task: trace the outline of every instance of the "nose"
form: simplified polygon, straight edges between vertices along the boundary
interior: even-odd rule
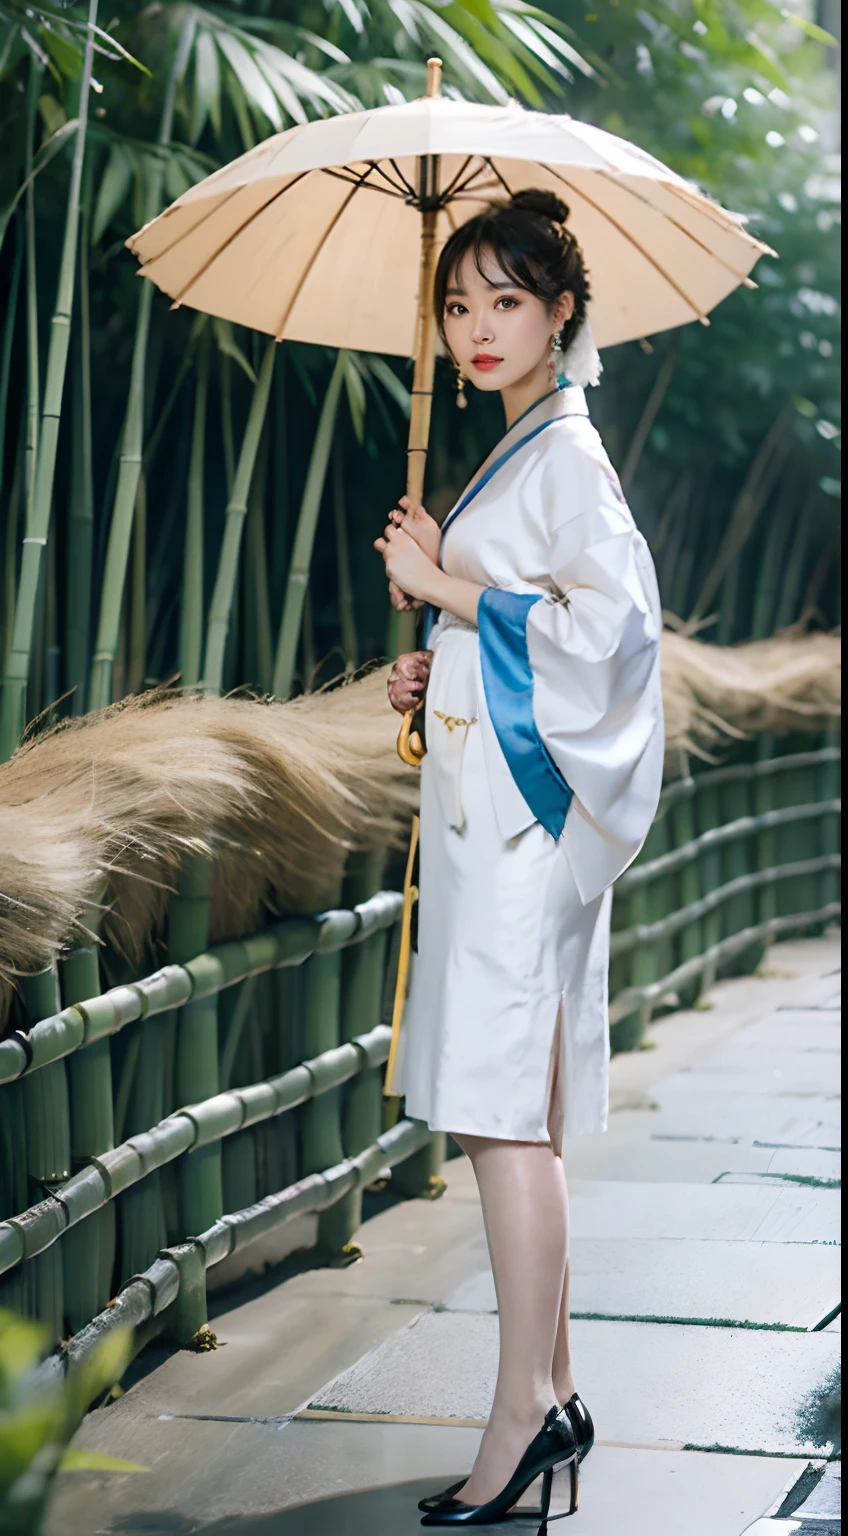
[[[494,330],[490,312],[482,311],[475,316],[471,340],[477,346],[482,346],[491,343],[494,339]]]

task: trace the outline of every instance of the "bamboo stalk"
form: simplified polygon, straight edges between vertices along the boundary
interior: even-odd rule
[[[33,500],[35,485],[40,413],[40,377],[38,323],[37,269],[36,264],[37,246],[34,197],[35,186],[32,174],[38,98],[42,73],[42,67],[33,54],[30,60],[30,68],[28,80],[25,171],[28,182],[25,204],[26,250],[27,394],[25,481],[26,509],[27,525],[33,516]]]
[[[147,557],[147,510],[146,477],[142,472],[138,477],[132,532],[132,561],[129,606],[127,678],[126,692],[137,692],[143,683],[146,669],[146,646],[147,632],[146,609]]]
[[[203,629],[204,561],[204,471],[210,352],[210,338],[206,332],[201,340],[197,371],[187,499],[180,626],[179,664],[182,684],[187,687],[196,687],[200,680]]]
[[[298,642],[301,632],[305,600],[320,509],[333,439],[345,365],[344,354],[340,351],[325,395],[313,444],[294,540],[277,643],[272,687],[275,696],[289,698],[293,681]]]
[[[113,672],[118,644],[122,602],[125,584],[138,482],[141,471],[144,427],[145,375],[154,284],[143,280],[136,322],[128,400],[124,422],[117,483],[111,517],[101,592],[99,619],[90,679],[89,708],[102,708],[113,700]],[[177,87],[184,73],[196,27],[196,14],[189,9],[184,19],[168,79],[157,141],[162,148],[171,140]],[[161,207],[164,167],[161,159],[156,157],[150,170],[145,211],[145,223],[156,216]]]
[[[4,321],[2,349],[0,349],[0,512],[2,512],[2,490],[5,461],[5,448],[12,350],[17,313],[18,300],[26,241],[25,228],[18,219],[15,251],[10,278],[8,297]]]
[[[333,506],[337,567],[337,588],[340,635],[346,675],[350,676],[357,670],[358,658],[354,592],[350,556],[350,544],[346,516],[344,472],[344,462],[341,443],[337,442],[333,457]]]
[[[79,380],[74,395],[71,489],[67,554],[65,672],[67,686],[73,689],[71,708],[74,715],[81,715],[85,708],[85,685],[89,651],[94,529],[89,273],[90,215],[92,162],[90,153],[85,160],[81,213],[78,283],[79,301]]]
[[[29,1192],[33,1204],[70,1176],[71,1167],[69,1109],[65,1061],[61,1060],[46,1065],[23,1079]],[[48,1326],[53,1343],[64,1336],[63,1245],[61,1239],[26,1263],[32,1279],[31,1304],[35,1315]],[[60,1011],[57,969],[55,965],[44,972],[22,978],[22,989],[31,1025]]]
[[[626,492],[631,485],[649,434],[666,395],[679,355],[679,345],[675,336],[668,347],[651,390],[646,401],[629,446],[623,460],[620,477],[622,487]]]
[[[268,584],[268,561],[266,545],[265,511],[269,452],[268,417],[266,417],[248,500],[244,570],[245,624],[245,643],[243,680],[257,687],[264,693],[270,690],[272,673],[273,653]]]
[[[61,410],[68,357],[78,238],[79,204],[91,80],[97,0],[90,0],[76,135],[67,200],[64,237],[55,305],[51,323],[45,390],[38,447],[34,492],[24,538],[12,646],[5,675],[0,723],[0,758],[9,758],[15,750],[25,725],[26,701],[40,575],[49,532]]]
[[[178,1105],[193,1103],[220,1092],[218,1036],[218,995],[214,994],[187,1003],[180,1011],[177,1027],[175,1089]],[[177,894],[170,899],[168,917],[168,954],[170,962],[182,964],[205,951],[208,943],[211,860],[199,853],[188,858],[181,872]],[[194,1234],[217,1221],[223,1212],[221,1141],[211,1141],[180,1160],[178,1171],[181,1232]]]
[[[747,540],[784,465],[793,443],[788,429],[795,407],[790,405],[783,408],[764,437],[752,459],[741,489],[735,500],[718,552],[706,577],[693,611],[693,617],[702,617],[707,611],[723,579]]]
[[[204,690],[211,694],[221,693],[226,645],[230,628],[236,593],[240,551],[248,497],[267,409],[274,363],[276,343],[272,338],[267,345],[255,386],[226,514],[225,527],[207,625],[203,682]]]
[[[70,1329],[75,1332],[106,1307],[112,1294],[112,1278],[115,1255],[115,1205],[111,1201],[68,1231],[63,1242],[65,1302]],[[107,1035],[72,1053],[68,1060],[72,1170],[78,1171],[93,1157],[115,1148],[110,1039]],[[100,985],[97,934],[101,912],[95,907],[84,915],[84,923],[93,936],[91,942],[77,946],[61,965],[62,1000],[65,1007],[100,995]]]

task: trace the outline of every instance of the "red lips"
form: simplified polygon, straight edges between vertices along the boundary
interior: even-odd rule
[[[479,353],[472,360],[473,366],[480,370],[487,371],[499,365],[503,358],[489,354]]]

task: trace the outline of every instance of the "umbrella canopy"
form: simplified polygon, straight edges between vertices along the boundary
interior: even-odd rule
[[[408,356],[416,351],[423,223],[431,246],[427,269],[452,230],[492,201],[529,186],[551,189],[571,206],[570,225],[584,250],[592,286],[592,322],[599,347],[614,344],[701,319],[743,281],[766,247],[746,232],[742,217],[729,213],[667,167],[623,139],[570,118],[509,107],[479,105],[434,94],[414,102],[302,124],[270,138],[188,191],[127,242],[148,278],[177,302],[284,339]]]

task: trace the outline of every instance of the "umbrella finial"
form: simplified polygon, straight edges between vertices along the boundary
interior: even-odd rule
[[[427,78],[426,93],[427,97],[441,96],[441,83],[442,61],[439,57],[433,57],[427,60]]]

